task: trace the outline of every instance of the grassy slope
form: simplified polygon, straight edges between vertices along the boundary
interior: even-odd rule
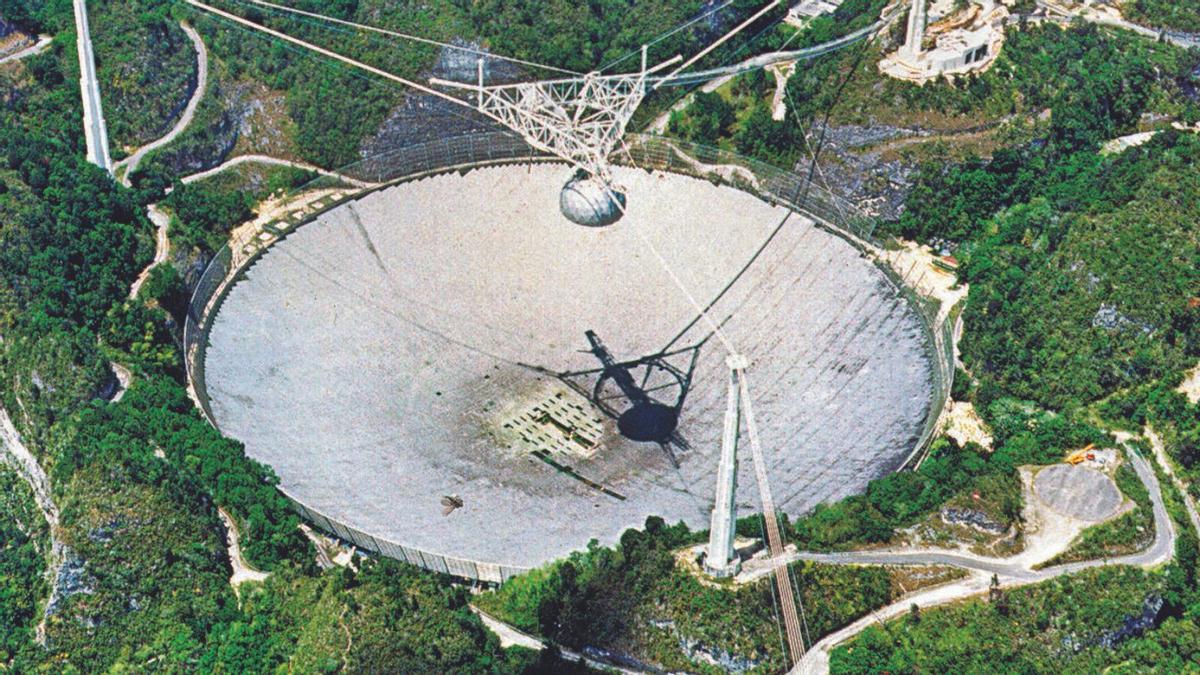
[[[123,147],[137,147],[157,138],[167,131],[178,117],[187,101],[196,77],[195,53],[191,42],[168,13],[170,2],[165,0],[132,2],[124,0],[88,3],[93,48],[98,62],[97,75],[99,79],[110,140],[114,152]]]

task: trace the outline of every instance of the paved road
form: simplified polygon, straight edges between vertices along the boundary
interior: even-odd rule
[[[12,61],[16,61],[41,52],[45,50],[51,43],[53,39],[51,36],[41,35],[35,44],[12,54],[0,58],[0,64],[6,63]]]
[[[857,635],[871,625],[899,615],[915,603],[925,609],[970,597],[986,591],[992,574],[996,574],[1002,585],[1009,588],[1043,581],[1065,574],[1075,573],[1089,568],[1110,565],[1128,565],[1150,567],[1165,563],[1173,557],[1176,537],[1176,530],[1162,499],[1161,487],[1152,468],[1144,458],[1131,451],[1128,455],[1132,466],[1150,493],[1155,524],[1155,540],[1147,550],[1118,558],[1083,561],[1036,570],[1014,564],[1004,559],[930,550],[852,552],[840,554],[822,554],[800,553],[797,558],[835,564],[932,564],[950,565],[970,570],[971,576],[966,579],[906,597],[818,641],[792,670],[793,674],[827,673],[829,655],[833,648]]]
[[[99,88],[95,70],[95,62],[90,34],[85,0],[73,0],[77,38],[77,48],[81,73],[80,82],[84,113],[84,127],[88,160],[112,174],[113,169],[109,151],[109,144]]]
[[[173,141],[191,122],[206,89],[208,76],[208,58],[205,44],[197,32],[185,22],[181,22],[180,26],[192,42],[197,55],[197,79],[195,89],[179,120],[166,135],[140,148],[127,158],[114,166],[114,174],[123,170],[122,183],[128,187],[130,183],[130,177],[142,160],[148,153]]]

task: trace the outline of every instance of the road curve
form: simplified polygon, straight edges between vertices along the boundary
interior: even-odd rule
[[[44,35],[40,35],[38,40],[35,44],[7,56],[0,57],[0,64],[6,63],[12,61],[16,61],[41,52],[45,50],[51,43],[53,39],[52,36]]]
[[[1150,442],[1157,461],[1165,473],[1172,481],[1182,498],[1190,520],[1197,534],[1200,535],[1200,517],[1191,494],[1187,491],[1187,486],[1179,479],[1172,466],[1161,437],[1151,426],[1147,425],[1144,430],[1144,435]]]
[[[155,141],[141,147],[128,157],[114,165],[113,170],[114,174],[124,170],[121,180],[126,187],[130,187],[130,177],[142,160],[149,152],[169,144],[190,124],[206,89],[208,76],[208,57],[206,47],[199,34],[185,22],[181,22],[180,26],[192,42],[197,56],[197,79],[195,89],[180,118],[168,133]]]
[[[908,610],[914,603],[925,609],[967,598],[987,591],[992,573],[996,575],[1003,586],[1010,588],[1035,583],[1090,568],[1111,565],[1125,565],[1151,567],[1168,562],[1173,556],[1177,533],[1162,498],[1161,487],[1152,468],[1144,458],[1130,450],[1128,454],[1131,465],[1150,493],[1155,526],[1155,540],[1146,550],[1117,558],[1084,561],[1035,570],[1008,562],[1001,558],[990,558],[961,553],[932,551],[927,549],[892,551],[871,551],[825,554],[799,553],[797,558],[835,564],[932,564],[951,565],[969,570],[972,574],[967,579],[913,594],[881,609],[827,636],[813,645],[792,670],[792,674],[821,674],[829,672],[829,656],[833,648],[857,635],[871,625],[899,615]]]

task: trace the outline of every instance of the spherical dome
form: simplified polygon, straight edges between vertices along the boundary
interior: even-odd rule
[[[576,224],[593,227],[605,226],[614,223],[622,217],[626,199],[624,194],[594,177],[583,176],[578,174],[565,184],[560,193],[560,208],[564,216]]]

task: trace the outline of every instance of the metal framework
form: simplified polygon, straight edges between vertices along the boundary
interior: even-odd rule
[[[473,84],[431,78],[430,85],[467,91],[474,95],[477,110],[520,134],[532,147],[564,159],[609,184],[612,177],[608,159],[624,136],[628,123],[646,95],[648,76],[681,60],[677,56],[650,69],[646,68],[646,50],[643,46],[642,68],[638,73],[605,75],[593,72],[579,77],[488,86],[484,84],[484,59],[478,59],[477,82]]]

